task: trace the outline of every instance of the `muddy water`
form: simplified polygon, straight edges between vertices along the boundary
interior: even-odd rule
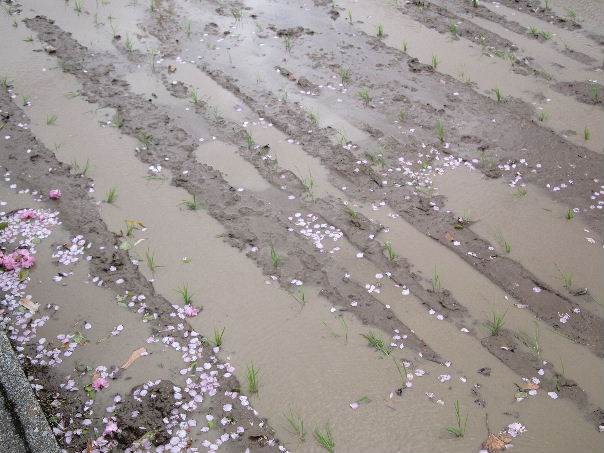
[[[390,241],[397,252],[407,259],[413,266],[429,283],[436,269],[441,279],[443,288],[449,289],[460,303],[468,308],[472,317],[480,322],[485,322],[492,318],[493,312],[502,313],[506,312],[506,328],[533,335],[535,318],[530,312],[515,308],[513,299],[455,254],[421,233],[399,218],[392,218],[392,212],[387,207],[377,210],[366,207],[359,207],[359,211],[388,227],[389,231],[382,234],[379,241]],[[575,380],[600,404],[604,404],[604,394],[600,385],[604,376],[604,367],[597,358],[584,348],[569,342],[543,323],[538,322],[540,340],[543,346],[544,356],[561,368],[561,360],[567,375]],[[482,331],[482,336],[488,336],[487,327],[479,326]],[[587,362],[590,366],[584,367]]]
[[[95,107],[78,99],[67,100],[62,94],[79,88],[70,78],[48,70],[44,75],[44,91],[38,93],[27,113],[32,119],[32,130],[48,147],[62,139],[56,154],[62,162],[90,159],[96,187],[95,196],[100,202],[109,188],[116,185],[119,195],[115,205],[101,205],[102,217],[113,232],[122,229],[125,218],[141,220],[148,228],[139,236],[147,238],[134,252],[142,258],[147,249],[155,255],[161,267],[155,275],[143,269],[158,291],[178,303],[176,290],[186,283],[194,296],[194,302],[205,307],[203,314],[192,320],[192,325],[201,331],[226,326],[225,351],[240,372],[252,361],[261,369],[261,392],[254,405],[277,424],[289,405],[299,408],[312,425],[331,420],[339,444],[344,448],[389,445],[388,435],[400,421],[382,401],[396,386],[399,379],[395,368],[387,361],[380,362],[375,353],[365,345],[358,333],[366,331],[351,318],[347,320],[349,335],[348,346],[334,340],[322,321],[333,323],[329,305],[315,294],[317,290],[308,289],[308,306],[301,312],[291,296],[267,281],[251,261],[218,238],[223,231],[219,224],[202,212],[183,211],[180,204],[187,194],[166,184],[146,181],[147,169],[134,157],[135,140],[120,136],[116,129],[99,127],[100,116],[94,115]],[[417,446],[429,440],[419,428],[430,419],[436,436],[440,432],[444,410],[427,402],[421,391],[406,400],[405,412],[410,418],[408,424],[416,427],[408,440]],[[12,58],[11,67],[24,69],[16,79],[15,88],[18,93],[40,81],[39,74],[25,70],[49,63],[49,57],[38,53],[23,66]],[[347,405],[365,395],[377,403],[367,411],[354,412]],[[45,125],[46,113],[51,106],[60,107],[61,114],[55,127]],[[470,434],[458,447],[463,452],[479,439]],[[449,444],[449,440],[442,436],[442,448]],[[481,435],[482,426],[476,425],[476,432]],[[423,414],[411,419],[411,414]]]
[[[573,278],[573,289],[587,287],[597,300],[604,301],[604,282],[601,277],[604,273],[604,251],[601,243],[592,244],[586,239],[594,236],[581,221],[581,212],[572,220],[566,220],[567,207],[556,203],[537,187],[528,186],[526,196],[520,196],[516,190],[509,187],[501,181],[487,180],[478,172],[464,168],[453,172],[448,172],[441,176],[435,176],[433,182],[439,193],[447,197],[446,207],[463,216],[467,211],[474,222],[472,229],[495,245],[500,243],[502,238],[511,244],[511,257],[563,294],[569,291],[564,287],[563,273],[570,273]]]
[[[571,141],[600,153],[604,145],[604,132],[600,126],[604,121],[604,113],[596,107],[582,104],[572,98],[560,94],[548,88],[546,84],[532,77],[521,76],[512,72],[508,63],[498,58],[489,58],[483,55],[480,47],[465,40],[453,40],[449,37],[430,29],[402,14],[394,11],[387,3],[370,1],[371,7],[351,0],[345,0],[339,4],[351,12],[354,20],[361,21],[354,24],[368,34],[375,35],[378,25],[383,25],[386,35],[383,41],[393,48],[400,48],[405,40],[408,44],[407,53],[430,65],[434,54],[440,59],[438,70],[459,79],[476,83],[479,91],[490,94],[494,88],[499,87],[503,93],[523,100],[535,106],[537,114],[544,109],[549,116],[544,125],[563,135],[569,130],[574,130],[577,134],[567,136]],[[582,132],[586,126],[592,131],[592,140],[584,142]]]

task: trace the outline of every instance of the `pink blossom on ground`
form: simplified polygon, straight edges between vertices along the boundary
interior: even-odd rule
[[[35,257],[29,250],[25,249],[18,249],[13,253],[13,257],[16,262],[18,267],[27,269],[34,266],[36,261]]]
[[[30,209],[26,209],[20,213],[20,219],[23,220],[32,220],[37,218],[37,214],[34,210]]]
[[[106,425],[103,435],[107,435],[113,433],[113,432],[117,432],[118,428],[117,424],[115,422],[111,421]]]
[[[109,382],[106,378],[102,377],[98,377],[93,381],[92,386],[96,391],[101,390],[108,387],[109,386]]]
[[[184,314],[188,317],[194,317],[198,315],[199,311],[199,309],[190,305],[185,305],[184,308]]]
[[[2,258],[2,266],[5,270],[9,271],[13,270],[17,267],[17,263],[14,258],[14,254],[7,254],[9,255],[4,255]]]
[[[51,189],[49,192],[49,198],[55,200],[57,200],[61,198],[62,194],[62,192],[58,189]]]

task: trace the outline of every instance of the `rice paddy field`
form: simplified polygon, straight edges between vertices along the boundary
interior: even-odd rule
[[[67,452],[481,452],[596,453],[604,447],[604,257],[602,211],[604,204],[604,2],[598,0],[88,0],[0,0],[0,318],[61,448]]]

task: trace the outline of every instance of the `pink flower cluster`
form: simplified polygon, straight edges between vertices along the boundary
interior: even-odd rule
[[[18,249],[13,252],[8,254],[5,254],[0,251],[0,265],[3,269],[7,271],[11,271],[17,269],[28,269],[34,266],[36,261],[35,257],[29,250],[25,249]]]

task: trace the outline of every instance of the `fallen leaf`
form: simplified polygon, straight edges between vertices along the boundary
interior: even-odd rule
[[[173,73],[177,70],[176,66],[172,65],[169,65],[168,67],[168,71],[169,73]]]
[[[511,442],[511,437],[503,433],[499,433],[499,435],[494,435],[493,433],[489,433],[488,437],[484,443],[482,444],[482,448],[487,450],[489,453],[506,450],[506,445]]]
[[[539,389],[539,385],[531,382],[524,382],[523,384],[519,386],[521,389],[526,391],[531,390],[535,390]]]
[[[137,360],[144,355],[148,355],[147,354],[146,348],[142,347],[132,352],[129,358],[121,367],[122,369],[126,369],[130,366]]]
[[[30,299],[26,298],[22,298],[20,301],[20,305],[30,310],[30,312],[34,313],[38,310],[39,306],[39,304],[34,302]]]
[[[454,235],[449,232],[446,232],[445,237],[448,240],[446,241],[452,242],[454,239]]]

